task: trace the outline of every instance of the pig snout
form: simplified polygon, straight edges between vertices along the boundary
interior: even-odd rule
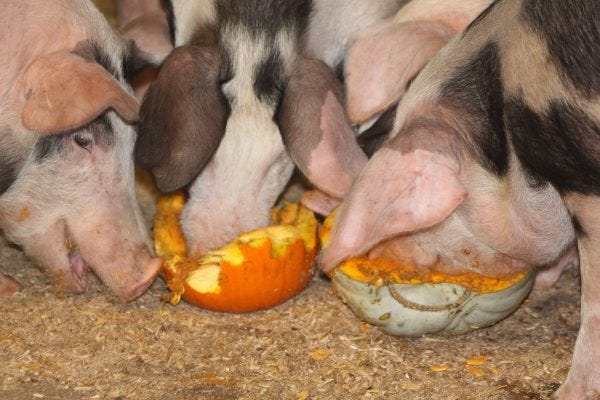
[[[133,263],[115,264],[111,266],[102,266],[104,267],[95,271],[107,286],[123,301],[129,301],[135,299],[145,292],[148,287],[153,283],[162,268],[163,260],[152,256],[148,249],[144,246],[135,253]]]

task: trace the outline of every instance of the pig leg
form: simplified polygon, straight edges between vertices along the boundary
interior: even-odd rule
[[[595,398],[600,395],[600,197],[586,197],[579,195],[567,196],[567,204],[571,212],[580,223],[581,227],[579,231],[577,244],[579,251],[581,267],[581,320],[579,332],[575,346],[571,368],[566,380],[555,394],[555,398],[561,400],[571,400],[589,398]]]
[[[21,285],[16,281],[10,277],[0,273],[0,298],[8,297],[19,291],[21,289]]]
[[[535,290],[540,290],[548,289],[553,286],[560,277],[563,271],[575,266],[576,268],[579,264],[579,258],[576,245],[574,245],[567,250],[553,265],[539,271],[536,276],[534,287]]]

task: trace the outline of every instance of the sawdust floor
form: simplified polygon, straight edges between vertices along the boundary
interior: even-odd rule
[[[566,376],[579,323],[579,277],[576,271],[568,271],[552,289],[533,293],[515,313],[495,326],[460,336],[436,336],[411,339],[392,337],[361,323],[332,291],[326,278],[316,275],[307,289],[294,299],[271,310],[243,315],[218,314],[183,304],[174,307],[160,301],[167,288],[160,279],[139,300],[126,304],[118,302],[90,275],[90,287],[85,295],[67,296],[54,289],[50,278],[18,249],[0,239],[0,273],[10,274],[24,285],[22,291],[11,297],[0,300],[0,399],[502,399],[546,399]],[[465,361],[481,355],[486,360],[480,365],[467,365]],[[110,1],[100,0],[107,11],[115,12]]]
[[[24,286],[21,292],[0,301],[0,399],[505,399],[546,399],[565,378],[578,328],[579,278],[575,271],[566,272],[555,287],[543,292],[536,292],[512,315],[495,326],[464,335],[444,337],[435,336],[412,339],[392,337],[361,323],[332,291],[327,279],[317,275],[305,291],[295,298],[271,310],[243,315],[232,315],[209,312],[184,304],[173,306],[160,301],[167,288],[160,279],[139,300],[126,304],[116,301],[90,274],[91,286],[85,295],[65,296],[53,289],[51,280],[16,248],[3,241],[0,245],[0,271],[17,278]],[[480,366],[467,366],[465,360],[484,355],[486,361]],[[432,372],[429,367],[439,367],[444,371]]]

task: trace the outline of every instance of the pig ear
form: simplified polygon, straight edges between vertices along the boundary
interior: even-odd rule
[[[424,66],[456,33],[452,28],[442,23],[421,21],[415,22],[395,23],[389,21],[367,30],[359,36],[349,49],[345,64],[345,81],[347,89],[347,113],[353,125],[361,123],[382,112],[399,99],[406,89],[408,83]]]
[[[138,101],[121,86],[118,81],[97,63],[85,59],[73,53],[60,51],[40,58],[28,67],[20,84],[19,92],[24,104],[22,115],[22,123],[26,129],[46,134],[58,133],[77,128],[90,122],[109,109],[113,109],[126,121],[133,122],[138,119]]]
[[[161,64],[174,47],[171,41],[170,31],[166,14],[162,11],[157,11],[142,15],[132,20],[122,27],[121,31],[124,38],[133,42],[138,50],[134,55],[136,61],[132,64],[141,64],[148,63],[157,66]],[[144,60],[140,62],[138,59]]]
[[[279,127],[291,157],[310,182],[323,191],[338,198],[345,196],[362,168],[366,164],[367,158],[358,145],[353,131],[349,125],[341,103],[341,85],[329,67],[320,60],[301,58],[297,62],[288,82],[277,116]]]
[[[153,173],[158,187],[164,192],[176,190],[190,183],[201,171],[216,150],[224,133],[229,109],[219,86],[220,58],[218,51],[213,47],[182,46],[175,49],[166,59],[155,82],[149,88],[142,105],[140,113],[140,134],[136,143],[135,152],[136,159],[146,168]]]
[[[311,190],[307,191],[302,195],[301,202],[304,206],[321,215],[326,216],[330,214],[341,202],[341,200],[331,196],[319,190]]]
[[[457,177],[458,165],[457,161],[443,155],[419,149],[405,155],[384,146],[371,160],[355,184],[351,193],[342,206],[334,224],[332,238],[321,260],[323,268],[327,270],[346,258],[364,254],[378,243],[398,235],[417,231],[431,227],[445,220],[464,199],[468,193]]]

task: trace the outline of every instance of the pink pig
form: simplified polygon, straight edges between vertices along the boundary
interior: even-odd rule
[[[163,262],[152,255],[149,238],[141,217],[135,194],[133,166],[133,150],[136,134],[130,123],[137,120],[139,105],[124,78],[124,66],[131,55],[131,46],[126,46],[90,1],[51,0],[42,2],[32,0],[4,1],[0,22],[1,29],[0,56],[5,61],[0,78],[0,208],[0,227],[6,236],[55,275],[58,284],[64,288],[79,293],[86,289],[86,271],[89,266],[120,299],[130,300],[140,295],[153,282]]]

